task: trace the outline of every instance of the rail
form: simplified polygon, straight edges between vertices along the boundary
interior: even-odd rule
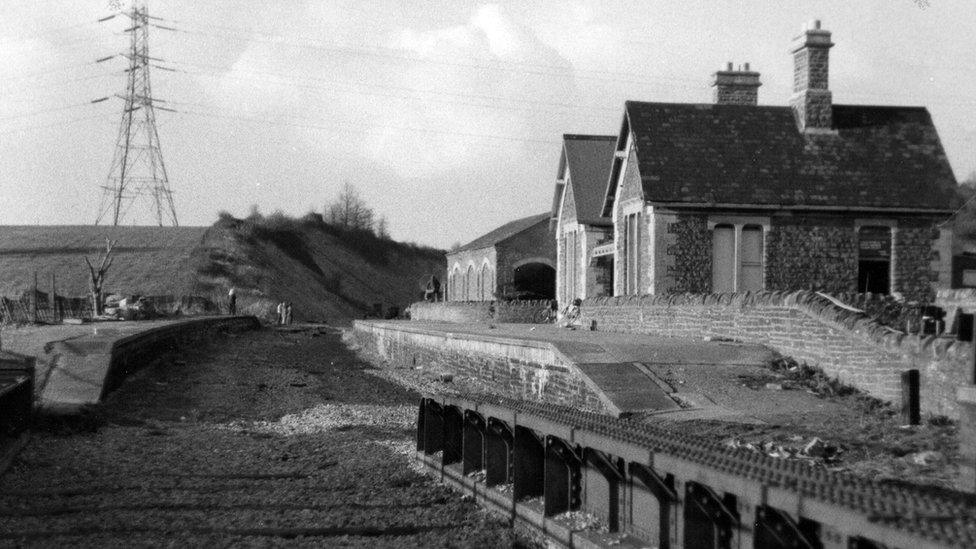
[[[743,449],[730,449],[715,441],[575,409],[483,395],[439,394],[424,396],[418,410],[416,445],[418,459],[444,480],[471,494],[481,503],[543,533],[550,540],[567,547],[747,548],[868,548],[897,547],[919,549],[942,547],[976,547],[976,499],[972,495],[929,487],[880,483],[849,474],[831,472],[804,462],[781,460]]]

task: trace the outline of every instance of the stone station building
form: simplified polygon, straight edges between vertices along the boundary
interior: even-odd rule
[[[626,102],[600,216],[613,219],[614,295],[781,290],[899,293],[908,299],[930,298],[937,282],[948,286],[948,257],[941,257],[951,233],[938,227],[957,207],[956,181],[928,111],[923,107],[861,106],[834,105],[828,85],[828,56],[832,35],[815,22],[796,39],[791,49],[794,60],[794,92],[787,106],[758,106],[759,73],[744,68],[715,72],[715,104]]]
[[[563,148],[560,159],[552,209],[552,226],[556,234],[557,248],[557,264],[556,297],[561,307],[576,299],[613,295],[613,224],[611,218],[602,215],[603,197],[615,148],[616,136],[573,135],[567,133],[563,138]]]
[[[546,212],[512,221],[447,254],[447,269],[448,275],[446,301],[491,301],[497,299],[553,299],[555,294],[555,274],[556,244],[549,231],[550,214]]]

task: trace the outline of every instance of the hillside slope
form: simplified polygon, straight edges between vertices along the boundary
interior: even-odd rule
[[[292,301],[294,319],[337,320],[361,317],[374,303],[403,307],[419,297],[423,281],[432,273],[443,278],[443,252],[378,238],[370,233],[343,231],[315,219],[298,221],[281,217],[255,220],[239,220],[226,216],[210,227],[188,227],[0,226],[0,295],[11,297],[22,295],[31,285],[36,271],[41,291],[49,291],[51,272],[57,276],[58,295],[85,296],[88,290],[88,275],[84,257],[95,259],[108,237],[118,240],[116,258],[105,280],[106,293],[150,295],[202,296],[224,304],[229,287],[236,287],[242,311],[268,316],[279,301]]]
[[[325,320],[361,317],[375,303],[403,307],[419,297],[423,282],[431,273],[443,278],[444,263],[442,251],[408,245],[377,238],[370,233],[341,230],[321,222],[284,220],[257,222],[224,218],[207,231],[202,243],[195,251],[194,262],[197,271],[198,293],[214,295],[226,293],[226,288],[235,287],[247,304],[249,298],[259,300],[258,309],[283,300],[292,302],[294,318]]]

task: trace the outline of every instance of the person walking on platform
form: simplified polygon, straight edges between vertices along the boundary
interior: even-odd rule
[[[237,310],[236,307],[236,292],[233,287],[229,289],[228,296],[229,303],[228,308],[229,315],[233,316],[236,315]]]

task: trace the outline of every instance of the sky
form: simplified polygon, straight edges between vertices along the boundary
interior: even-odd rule
[[[261,212],[294,215],[323,210],[349,182],[378,215],[386,217],[392,238],[445,248],[468,241],[508,221],[550,209],[563,134],[617,134],[625,100],[712,103],[711,75],[730,61],[761,72],[760,105],[787,105],[792,85],[791,41],[812,18],[832,33],[830,87],[837,104],[921,105],[929,109],[958,179],[976,171],[976,3],[969,0],[759,1],[526,1],[510,2],[334,0],[151,0],[147,5],[156,25],[150,28],[150,55],[159,59],[151,70],[153,97],[174,111],[156,111],[160,143],[180,225],[210,225],[221,210],[244,217],[255,204]],[[0,224],[91,224],[98,217],[119,131],[127,60],[119,56],[96,64],[96,60],[127,51],[126,17],[95,22],[118,11],[119,0],[4,0],[0,24]],[[123,224],[153,224],[149,197],[142,197],[125,216]]]

